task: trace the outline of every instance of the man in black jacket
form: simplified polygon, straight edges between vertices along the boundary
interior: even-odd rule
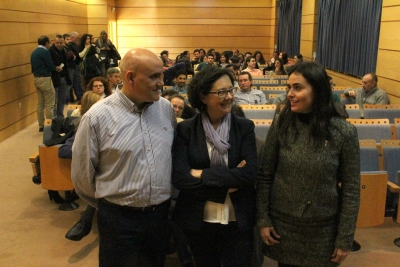
[[[63,113],[64,109],[65,102],[66,96],[67,86],[71,84],[71,82],[68,73],[68,66],[67,57],[65,52],[63,48],[63,39],[62,35],[56,35],[53,43],[49,50],[54,65],[61,67],[61,71],[54,70],[52,73],[52,81],[56,91],[56,97],[54,115],[56,117],[64,117]]]

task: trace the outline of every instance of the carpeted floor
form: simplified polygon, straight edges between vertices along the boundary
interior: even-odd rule
[[[1,231],[0,238],[0,267],[32,267],[47,266],[51,267],[66,266],[97,266],[98,242],[98,236],[95,220],[91,234],[79,242],[73,242],[63,238],[66,232],[76,222],[86,205],[82,200],[77,200],[81,207],[77,210],[69,212],[59,211],[56,203],[50,201],[45,190],[38,185],[32,184],[32,171],[27,158],[37,150],[37,145],[41,142],[42,136],[36,124],[32,125],[0,143],[0,206],[1,213],[0,226]],[[351,254],[341,266],[348,267],[400,267],[400,249],[393,244],[393,239],[400,236],[400,225],[393,222],[390,218],[386,218],[383,225],[371,228],[357,229],[356,240],[360,242],[362,246],[361,251]],[[175,253],[167,257],[166,266],[171,267],[176,267],[180,266]],[[276,267],[276,263],[266,258],[263,266]]]

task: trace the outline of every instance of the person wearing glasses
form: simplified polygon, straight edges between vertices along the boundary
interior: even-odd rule
[[[240,91],[237,92],[234,97],[235,104],[246,104],[257,105],[261,104],[263,105],[267,103],[265,94],[260,90],[252,89],[251,90],[252,84],[252,75],[248,72],[244,71],[239,74],[239,81]]]
[[[236,89],[233,85],[234,80],[228,69],[211,66],[198,73],[191,81],[188,90],[189,102],[193,108],[197,108],[200,112],[192,118],[183,121],[177,124],[176,135],[173,146],[173,164],[172,181],[179,194],[172,219],[181,227],[186,236],[197,267],[222,266],[251,266],[251,261],[253,246],[253,232],[255,209],[255,185],[257,169],[257,154],[254,127],[254,123],[231,112]]]
[[[87,86],[86,91],[92,91],[100,95],[100,98],[103,99],[111,95],[112,93],[111,89],[109,87],[108,83],[103,77],[99,76],[100,77],[95,77],[92,79],[90,81]]]

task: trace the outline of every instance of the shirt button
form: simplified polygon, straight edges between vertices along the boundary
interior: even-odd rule
[[[151,164],[150,166],[152,169],[153,165],[153,164]]]
[[[152,186],[155,186],[155,184],[156,183],[152,182]]]
[[[150,151],[150,147],[147,147],[147,151]]]
[[[308,201],[307,204],[310,205],[311,203],[311,201]]]
[[[145,129],[144,133],[147,134],[147,131]]]

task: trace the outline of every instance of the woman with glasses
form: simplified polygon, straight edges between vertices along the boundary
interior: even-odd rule
[[[193,108],[197,108],[201,113],[178,124],[173,147],[173,184],[176,189],[180,190],[174,212],[173,219],[182,229],[186,236],[197,267],[232,266],[251,266],[251,261],[253,237],[252,228],[254,224],[255,204],[255,182],[257,170],[257,159],[254,128],[254,123],[247,119],[236,116],[231,111],[236,90],[233,86],[233,76],[228,69],[211,66],[198,73],[190,82],[188,90],[189,101]]]
[[[87,86],[86,91],[92,91],[100,95],[100,98],[103,99],[106,97],[107,97],[112,94],[112,92],[109,87],[108,84],[108,83],[104,78],[99,76],[92,79],[90,81]]]

